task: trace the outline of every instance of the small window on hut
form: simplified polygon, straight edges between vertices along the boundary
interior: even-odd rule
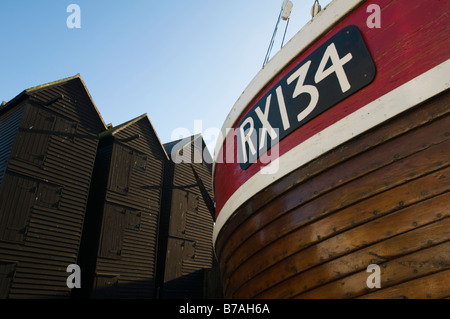
[[[101,238],[100,257],[108,258],[113,259],[120,259],[122,252],[122,246],[124,229],[127,224],[127,210],[121,207],[108,204],[106,204],[104,211],[103,225]]]
[[[188,193],[188,210],[192,212],[198,212],[198,210],[199,196],[192,193]]]
[[[165,278],[164,278],[166,283],[173,280],[181,277],[186,273],[185,262],[193,260],[195,257],[195,243],[194,241],[177,238],[170,237],[168,241],[168,246],[166,259]]]
[[[135,158],[135,167],[138,169],[145,171],[147,168],[147,162],[148,158],[146,155],[138,153],[136,153]]]
[[[18,242],[22,242],[26,233],[29,215],[32,207],[36,201],[37,184],[35,181],[22,177],[9,174],[5,176],[4,183],[0,197],[0,237],[4,240]]]
[[[43,207],[53,208],[54,209],[58,209],[59,207],[61,197],[63,188],[59,186],[43,183],[39,183],[38,188],[36,199],[36,205]]]
[[[133,210],[127,210],[126,213],[126,229],[136,231],[140,231],[141,225],[141,220],[142,212]]]
[[[114,144],[113,153],[111,161],[110,179],[110,189],[115,192],[123,194],[127,194],[129,190],[129,185],[131,172],[131,168],[133,161],[133,151],[130,149],[118,144]]]
[[[177,189],[173,189],[172,198],[171,211],[170,215],[169,236],[180,237],[182,238],[185,237],[186,229],[186,215],[188,208],[188,193],[182,190]]]
[[[15,158],[29,163],[36,166],[41,167],[45,160],[49,141],[49,137],[53,132],[56,117],[48,112],[35,107],[28,107],[26,113],[25,111],[24,119],[19,130],[14,148],[14,156]]]
[[[54,135],[59,141],[63,142],[68,141],[73,142],[75,141],[75,137],[78,129],[78,123],[75,122],[61,117],[57,117],[54,130]]]

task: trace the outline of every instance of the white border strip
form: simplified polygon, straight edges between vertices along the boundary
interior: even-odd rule
[[[241,114],[261,90],[264,87],[277,75],[300,53],[321,36],[331,27],[337,23],[358,5],[367,0],[334,0],[321,11],[298,32],[259,72],[243,92],[228,115],[222,127],[221,133],[215,147],[214,155],[213,176],[214,176],[215,165],[221,149],[226,138],[226,129],[232,127]]]
[[[262,174],[258,172],[236,190],[223,207],[216,221],[213,236],[214,245],[221,229],[234,212],[244,203],[260,191],[279,179],[328,151],[395,116],[428,99],[442,92],[450,87],[450,59],[375,100],[323,130],[284,154],[273,164],[278,166],[275,174]]]

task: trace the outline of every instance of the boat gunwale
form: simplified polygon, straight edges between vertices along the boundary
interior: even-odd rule
[[[319,156],[340,145],[412,108],[432,98],[449,89],[450,83],[445,81],[447,75],[450,71],[450,58],[444,62],[414,78],[406,83],[371,102],[356,111],[300,144],[279,158],[300,158],[297,156],[304,148],[309,149],[310,153],[302,157],[302,162],[296,161],[296,169],[305,165]],[[255,174],[244,183],[227,200],[216,220],[213,236],[214,248],[219,234],[223,227],[237,209],[250,198],[287,174],[286,170],[291,167],[288,159],[279,168],[275,176]],[[358,123],[352,129],[344,132],[342,127],[348,127],[351,123]],[[239,189],[243,187],[247,187],[246,198]],[[258,185],[259,189],[249,189],[249,184]],[[395,101],[398,108],[394,109],[389,107]],[[325,136],[334,136],[333,141],[327,140]],[[323,145],[315,149],[313,145]]]
[[[242,114],[263,89],[293,61],[312,44],[323,36],[343,19],[358,6],[362,4],[368,0],[335,0],[330,3],[301,29],[286,44],[281,50],[277,52],[261,70],[257,74],[248,85],[236,102],[231,110],[222,126],[221,133],[215,147],[214,155],[214,159],[212,171],[214,180],[215,168],[219,154],[222,149],[227,136],[226,131],[234,126]]]

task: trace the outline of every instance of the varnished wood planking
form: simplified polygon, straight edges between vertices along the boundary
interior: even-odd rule
[[[446,270],[450,268],[450,241],[428,248],[385,262],[379,264],[381,270],[380,277],[381,288],[385,288],[397,284],[441,271]],[[330,283],[296,296],[294,298],[311,299],[316,299],[325,297],[334,299],[341,298],[354,298],[375,291],[367,286],[366,281],[370,274],[364,270],[361,271],[344,278]],[[450,286],[447,291],[450,292]]]
[[[448,100],[448,94],[444,94],[426,104],[421,108],[416,108],[414,111],[408,112],[392,121],[387,123],[385,127],[390,127],[391,130],[383,129],[383,127],[376,129],[373,135],[367,134],[365,140],[361,138],[346,144],[360,145],[362,149],[370,149],[371,138],[383,136],[379,141],[378,144],[387,145],[392,142],[392,138],[400,134],[400,138],[394,139],[393,140],[401,141],[402,139],[410,144],[403,147],[404,150],[410,149],[413,155],[408,155],[408,152],[403,153],[402,148],[395,147],[392,149],[399,151],[394,153],[391,163],[388,163],[384,169],[384,176],[391,180],[376,181],[376,178],[370,178],[370,173],[362,178],[366,178],[371,184],[376,183],[378,190],[368,189],[369,196],[360,191],[355,195],[359,195],[363,194],[363,198],[370,200],[374,195],[382,198],[383,194],[392,200],[395,200],[394,196],[390,196],[390,189],[394,190],[404,188],[401,184],[410,181],[414,182],[417,178],[421,178],[428,173],[431,173],[427,180],[431,180],[431,176],[434,170],[436,173],[435,178],[435,186],[425,184],[421,185],[418,179],[415,187],[424,186],[417,199],[418,200],[433,197],[428,195],[439,193],[438,189],[445,188],[445,179],[447,174],[445,170],[441,172],[436,171],[446,167],[446,165],[442,158],[448,158],[449,154],[445,153],[448,148],[446,140],[449,136],[447,120],[448,122],[448,117],[442,118],[442,115],[448,112],[448,107],[444,100]],[[265,225],[271,226],[269,225],[274,225],[278,220],[281,221],[283,217],[288,221],[292,221],[292,217],[284,217],[290,214],[284,214],[280,219],[273,218],[273,216],[268,215],[269,218],[258,227],[248,228],[243,238],[249,238],[257,241],[251,243],[252,248],[246,258],[245,253],[245,249],[243,248],[246,244],[245,240],[240,241],[245,243],[243,247],[239,248],[239,237],[235,238],[237,245],[233,247],[233,236],[231,232],[238,233],[240,227],[235,227],[238,229],[234,229],[228,225],[223,229],[223,233],[219,234],[218,250],[222,253],[227,251],[221,248],[230,244],[238,253],[240,248],[242,251],[241,256],[236,259],[235,255],[231,256],[231,259],[227,260],[226,265],[222,264],[222,268],[227,269],[227,266],[231,265],[228,270],[229,272],[223,276],[225,287],[225,292],[229,288],[235,287],[229,291],[231,292],[234,289],[238,289],[233,291],[239,292],[239,281],[242,280],[241,285],[250,295],[252,294],[248,291],[254,288],[250,285],[243,285],[242,283],[253,278],[264,278],[264,273],[260,272],[275,263],[276,264],[277,257],[269,256],[270,254],[265,258],[266,262],[259,260],[250,258],[249,260],[246,260],[247,257],[252,255],[256,252],[254,244],[260,242],[263,248],[265,243],[269,243],[274,240],[276,241],[280,236],[278,232],[270,232],[268,228],[266,234],[270,234],[268,239],[263,238],[264,232],[258,233],[258,229],[264,230]],[[262,198],[265,191],[256,196],[260,199],[259,203],[255,201],[243,206],[249,213],[252,208],[255,215],[254,219],[261,218],[257,213],[261,213],[256,208],[261,207],[265,204]],[[344,145],[343,147],[328,154],[331,158],[335,157],[335,161],[339,163],[338,155],[347,156],[345,151],[352,150],[354,155],[354,149],[347,148],[349,145]],[[322,213],[329,214],[337,210],[344,208],[346,205],[350,207],[353,205],[351,201],[351,193],[343,197],[343,199],[348,198],[347,204],[343,207],[335,206],[335,209],[329,210],[326,206],[322,206]],[[402,200],[398,200],[396,204],[398,207],[411,205],[416,200],[412,200],[405,195]],[[291,248],[284,248],[290,245],[286,242],[283,244],[279,243],[279,251],[283,258],[292,254],[286,252]],[[220,237],[227,233],[231,233],[231,239],[225,246],[225,242],[220,242]],[[312,215],[303,217],[303,221],[299,224],[300,226],[305,223],[312,223],[311,216]],[[292,182],[287,183],[285,180],[283,188],[288,189],[292,189]],[[243,274],[241,278],[234,277],[233,268],[236,269],[237,266],[237,276],[239,273]],[[406,137],[412,132],[416,139],[411,139],[411,144]],[[311,202],[304,206],[310,205],[310,207],[320,211],[320,206],[312,206]],[[235,221],[242,217],[238,216],[235,220],[231,219],[230,222],[231,225],[235,224]],[[336,190],[335,200],[340,200],[341,198]],[[364,183],[358,183],[358,178],[355,185],[364,187]],[[354,158],[358,158],[358,156],[349,156],[347,155],[350,161]],[[254,265],[260,265],[261,266],[259,270],[255,270]],[[324,204],[334,202],[329,198],[331,200],[323,201]],[[247,296],[244,291],[244,294],[237,293],[236,296]],[[398,144],[392,143],[394,145],[402,147],[402,143],[398,142]],[[241,262],[245,267],[243,269],[239,269]],[[412,119],[416,119],[417,123],[409,121]],[[439,181],[444,182],[439,188]],[[413,143],[414,145],[419,146],[415,151]],[[383,169],[376,169],[377,172],[383,171]],[[373,197],[375,206],[377,203],[375,200],[376,197]],[[394,127],[396,131],[395,133],[391,133]],[[379,213],[375,208],[372,212]],[[233,281],[235,282],[234,286],[229,283]],[[327,197],[333,191],[325,194]],[[253,267],[245,266],[252,264],[253,261]],[[413,129],[420,126],[424,126],[418,129]],[[309,174],[307,178],[307,182],[310,179]],[[230,248],[230,252],[234,253],[232,248]],[[382,135],[390,135],[391,138]],[[252,236],[252,235],[256,230],[256,235]],[[422,125],[431,122],[431,124],[427,125]],[[250,216],[252,215],[247,215],[244,220]],[[388,172],[393,168],[395,169],[391,172]],[[397,179],[403,182],[396,182]],[[270,196],[267,198],[270,203]],[[424,113],[429,115],[424,117]],[[437,120],[440,116],[442,120]],[[242,225],[247,225],[243,221]],[[222,258],[223,254],[221,254],[219,258]],[[296,213],[300,216],[302,213]],[[254,292],[259,291],[256,288]],[[320,164],[324,164],[322,160]],[[424,162],[420,165],[420,161]],[[278,227],[273,226],[274,229]],[[249,229],[253,231],[248,232]],[[403,133],[407,133],[402,136]],[[433,151],[433,145],[435,146]],[[281,185],[277,183],[276,185]]]
[[[227,253],[231,251],[236,255],[237,246],[242,239],[251,240],[246,237],[274,220],[272,228],[278,230],[275,232],[268,230],[269,236],[264,236],[264,240],[270,241],[270,236],[276,236],[273,240],[287,231],[291,231],[296,222],[290,216],[289,210],[328,191],[370,172],[430,146],[441,142],[447,139],[448,129],[450,126],[450,116],[438,121],[437,125],[428,125],[424,128],[415,131],[409,135],[405,135],[393,141],[378,148],[373,149],[342,164],[334,167],[312,179],[304,183],[298,188],[292,190],[284,196],[277,199],[267,205],[264,209],[264,213],[260,214],[246,222],[240,229],[230,236],[228,250],[222,252],[221,258],[228,259]],[[265,244],[250,243],[256,249],[260,246]],[[259,234],[253,237],[258,240]],[[438,135],[433,133],[438,131]],[[281,219],[276,219],[281,215]]]
[[[258,211],[261,207],[297,185],[322,172],[329,168],[362,152],[366,151],[391,139],[406,133],[411,130],[434,120],[450,112],[448,105],[450,104],[450,94],[445,93],[416,108],[403,114],[394,121],[389,121],[382,126],[368,132],[357,139],[351,140],[340,147],[331,151],[319,158],[279,180],[269,187],[263,190],[239,209],[239,214],[235,214],[227,223],[218,236],[227,238],[227,242],[218,240],[216,244],[216,252],[221,257],[224,244],[235,246],[229,240],[231,234],[248,223],[244,223],[244,221]],[[250,237],[251,233],[247,231],[243,231]]]
[[[388,298],[393,299],[431,299],[446,298],[450,295],[449,286],[450,270],[446,270],[431,275],[412,280],[389,288],[378,290],[372,293],[360,297],[360,298],[371,299],[377,299],[381,298],[386,299]]]
[[[413,155],[365,176],[332,191],[322,196],[300,208],[298,213],[293,216],[298,216],[300,223],[310,222],[315,219],[352,204],[355,202],[384,191],[404,182],[440,168],[449,163],[444,163],[441,159],[450,157],[450,141],[447,141],[431,147],[422,152]],[[263,247],[268,246],[265,243],[259,244],[250,241],[248,246],[243,246],[234,253],[222,270],[225,276],[229,276],[233,270],[230,266],[237,266],[254,253]],[[292,230],[297,223],[292,217],[288,217],[284,223],[270,228],[271,223],[267,232],[270,236],[276,237]],[[286,247],[279,250],[273,250],[279,252],[277,258],[289,255],[293,248],[281,240],[276,243],[281,247]],[[265,238],[264,229],[257,234]],[[298,196],[302,196],[300,192]]]
[[[403,207],[407,207],[417,202],[440,194],[449,190],[450,168],[446,168],[445,170],[437,172],[401,186],[391,191],[388,196],[381,194],[338,212],[325,219],[323,219],[299,229],[301,236],[295,244],[300,248],[304,248],[317,243],[356,226],[396,211]],[[259,274],[251,279],[251,283],[247,286],[242,287],[242,290],[247,291],[252,287],[258,292],[268,284],[264,278],[270,278],[270,283],[274,284],[298,273],[297,258],[296,254],[283,261],[283,264],[278,264]],[[285,273],[282,271],[287,263],[292,270],[292,273]],[[371,209],[378,205],[376,210]],[[379,204],[382,199],[384,204]]]
[[[442,195],[409,207],[343,232],[324,241],[320,241],[314,245],[309,245],[299,253],[295,257],[297,265],[292,268],[285,262],[284,258],[304,247],[305,243],[299,243],[299,239],[304,236],[302,232],[293,233],[294,235],[265,248],[262,252],[257,254],[244,265],[240,267],[236,273],[231,277],[230,284],[225,287],[233,291],[236,287],[236,283],[241,284],[247,281],[247,278],[256,272],[261,271],[279,262],[285,265],[284,270],[289,269],[299,273],[309,268],[365,247],[378,241],[387,239],[440,219],[450,216],[450,212],[444,212],[450,201],[450,193]],[[314,240],[307,237],[308,233],[306,233],[306,239]]]
[[[450,240],[450,219],[446,218],[441,221],[437,221],[419,228],[377,243],[317,266],[311,268],[303,272],[299,273],[293,271],[298,268],[296,264],[300,260],[295,260],[294,256],[284,262],[285,267],[289,267],[293,270],[291,274],[286,274],[284,278],[279,278],[283,275],[276,273],[282,265],[278,265],[270,269],[268,274],[259,276],[260,278],[265,277],[259,285],[256,283],[257,277],[253,280],[258,290],[254,290],[253,293],[261,292],[256,294],[256,298],[290,298],[297,294],[310,290],[346,276],[358,271],[366,270],[367,265],[374,264],[379,264],[446,241]],[[249,294],[243,286],[241,294]],[[266,287],[271,287],[267,290],[263,291]]]
[[[266,78],[266,83],[260,87],[262,91],[257,95],[255,100],[240,100],[239,112],[233,107],[233,118],[228,118],[227,123],[239,123],[239,119],[245,115],[245,109],[252,107],[265,92],[273,87],[281,77],[310,53],[346,25],[355,25],[359,27],[371,54],[377,67],[377,75],[373,83],[335,106],[320,116],[305,124],[301,129],[297,130],[280,142],[280,155],[291,150],[304,141],[348,116],[357,113],[365,118],[364,106],[377,104],[381,97],[415,79],[440,63],[447,63],[449,51],[444,49],[443,43],[448,43],[447,31],[444,22],[448,15],[448,7],[440,1],[436,0],[431,4],[420,3],[416,6],[411,6],[408,1],[368,1],[342,20],[324,35],[306,48],[294,62],[284,61],[284,65],[279,67],[277,74],[270,74],[275,78]],[[217,205],[219,214],[230,197],[237,198],[242,198],[245,196],[233,196],[234,192],[250,178],[255,176],[263,165],[257,163],[245,171],[240,170],[237,166],[229,163],[224,164],[218,163],[215,170],[216,179],[226,181],[217,185],[218,194]],[[366,22],[367,16],[366,7],[371,3],[375,3],[383,8],[388,7],[382,13],[391,18],[401,12],[401,18],[390,20],[397,22],[384,28],[368,28]],[[443,73],[438,82],[443,83],[442,90],[449,88]],[[233,212],[240,206],[243,202],[233,204]],[[430,91],[438,85],[432,83],[426,91]],[[226,218],[231,213],[227,208],[231,205],[226,205]],[[295,169],[295,160],[292,160],[290,168]],[[428,87],[428,83],[422,83],[420,89]],[[399,105],[402,105],[402,96],[398,96]],[[350,126],[358,126],[357,121]],[[218,151],[224,146],[219,144]],[[407,91],[400,95],[409,95]],[[370,126],[370,120],[364,123]],[[341,129],[347,131],[344,124]],[[269,180],[263,185],[268,186]],[[252,197],[255,190],[251,190]],[[380,120],[374,123],[381,124]],[[421,97],[417,96],[419,102]],[[412,91],[416,92],[413,86]],[[397,23],[401,21],[405,24]]]

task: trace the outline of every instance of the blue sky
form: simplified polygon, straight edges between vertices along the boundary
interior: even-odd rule
[[[106,123],[118,125],[147,112],[163,144],[181,137],[174,133],[182,132],[194,134],[203,133],[209,128],[220,129],[226,117],[239,96],[262,66],[283,0],[171,0],[158,1],[152,0],[113,1],[97,0],[1,0],[0,5],[0,37],[1,41],[0,60],[0,100],[8,101],[27,88],[57,80],[80,73]],[[292,0],[294,5],[285,43],[310,20],[310,11],[314,0]],[[70,14],[65,10],[72,2],[81,8],[81,28],[68,29],[66,21]],[[272,56],[279,50],[286,24],[283,20],[279,27]],[[209,150],[213,152],[215,136],[205,138]],[[324,7],[332,0],[321,0],[320,4]]]

